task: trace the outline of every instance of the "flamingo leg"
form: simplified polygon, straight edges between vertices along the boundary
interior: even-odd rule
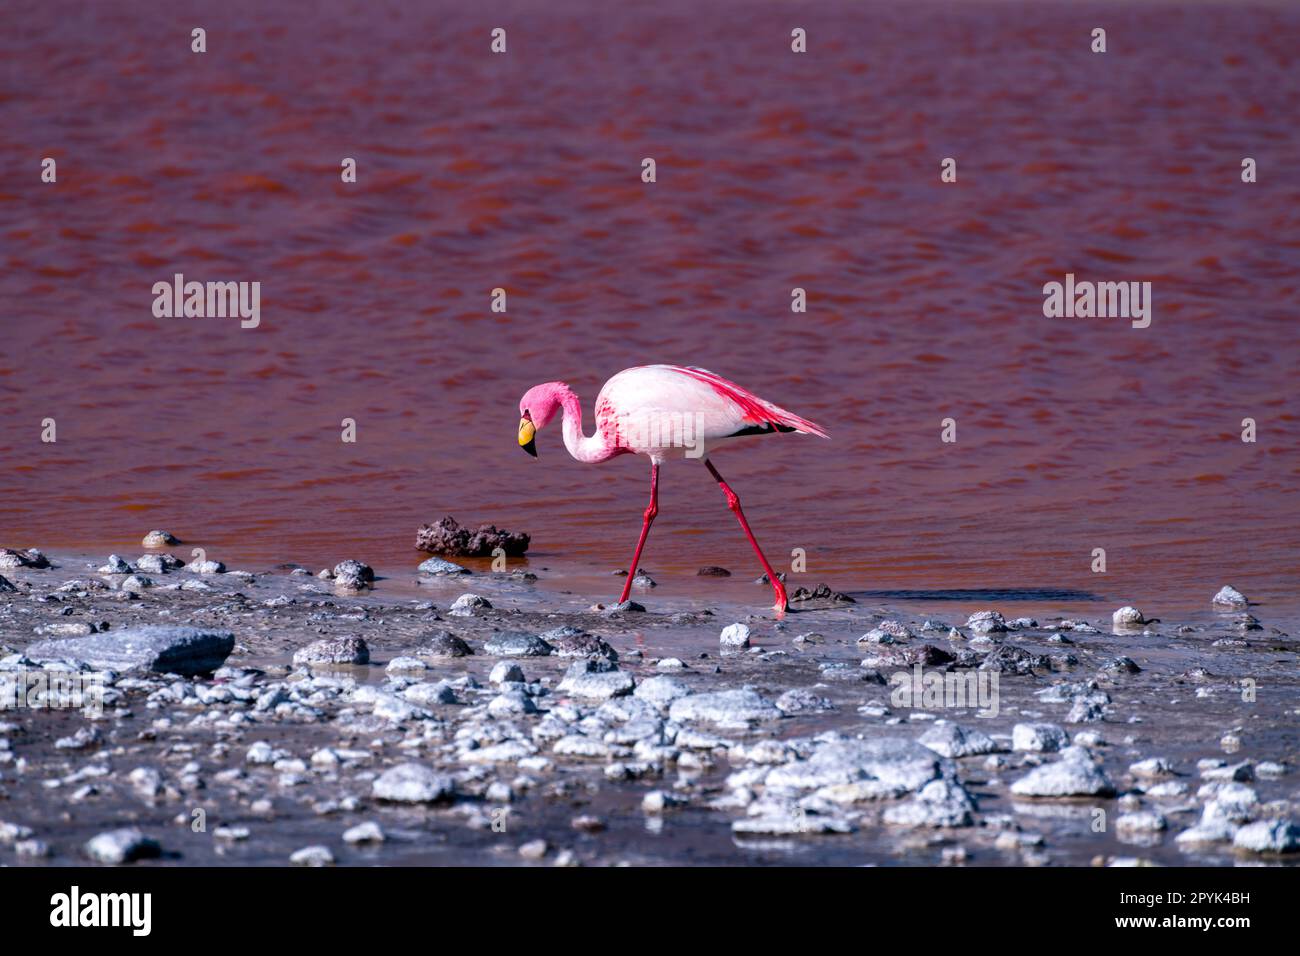
[[[758,558],[774,590],[776,601],[773,609],[783,614],[788,608],[787,596],[783,584],[766,559],[747,522],[742,510],[739,498],[728,485],[718,471],[709,460],[705,459],[704,463],[717,482],[725,495],[728,507],[736,516],[743,530]]]
[[[652,523],[657,514],[657,486],[659,467],[658,463],[652,463],[651,474],[651,494],[650,501],[644,512],[643,519],[643,524],[639,538],[619,602],[619,604],[628,600],[633,580],[638,571],[640,558]]]

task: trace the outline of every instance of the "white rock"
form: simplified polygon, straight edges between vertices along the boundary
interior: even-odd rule
[[[750,630],[748,626],[742,623],[733,623],[722,630],[720,637],[720,646],[728,648],[744,648],[750,646]]]
[[[1213,596],[1212,605],[1216,607],[1222,607],[1236,609],[1243,609],[1248,607],[1248,600],[1241,592],[1230,586],[1224,586]]]

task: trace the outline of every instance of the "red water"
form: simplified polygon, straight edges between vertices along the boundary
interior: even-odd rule
[[[252,3],[9,4],[0,38],[0,309],[0,545],[133,550],[145,530],[162,526],[234,565],[360,559],[409,567],[415,527],[445,513],[532,532],[536,565],[599,572],[628,562],[647,495],[647,466],[628,456],[594,467],[567,458],[557,427],[540,434],[538,462],[515,446],[518,397],[535,382],[566,379],[588,403],[611,373],[649,361],[704,365],[829,428],[833,439],[766,436],[717,457],[776,564],[807,548],[810,577],[845,589],[1078,588],[1121,601],[1202,606],[1227,581],[1261,602],[1296,604],[1300,556],[1296,311],[1300,272],[1300,10],[1293,6],[1042,3],[573,4]],[[698,564],[725,564],[747,580],[758,570],[716,487],[696,463],[669,463],[644,564],[666,588],[685,587]],[[191,279],[261,281],[262,327],[244,331],[236,319],[154,319],[152,285],[178,271]],[[1154,322],[1043,318],[1041,286],[1069,272],[1088,280],[1153,282]],[[508,55],[488,55],[491,27],[508,28]],[[789,312],[793,285],[809,289],[808,315]],[[1110,53],[1089,52],[1089,30],[1107,27]],[[809,54],[788,51],[792,26],[808,29]],[[508,315],[488,311],[493,287],[509,289]],[[338,181],[343,156],[358,158],[359,183]],[[41,157],[58,159],[58,184],[39,182]],[[209,53],[190,53],[189,31],[205,26]],[[958,183],[939,182],[940,159],[958,159]],[[1241,157],[1258,160],[1259,182],[1240,182]],[[642,157],[658,160],[658,183],[640,183]],[[1106,548],[1108,574],[1090,573],[1091,551]],[[1239,440],[1243,417],[1257,419],[1258,443]],[[943,418],[957,419],[957,444],[940,443]],[[345,417],[357,420],[358,443],[339,441]],[[39,441],[45,417],[57,420],[57,444]]]

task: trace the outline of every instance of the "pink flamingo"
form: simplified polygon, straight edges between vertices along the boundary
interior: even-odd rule
[[[652,365],[626,369],[607,380],[595,403],[596,432],[591,437],[583,434],[581,405],[578,397],[565,382],[549,382],[532,387],[521,399],[518,444],[536,458],[535,434],[562,411],[564,444],[572,457],[582,462],[602,462],[624,453],[645,454],[651,461],[650,500],[620,601],[627,601],[651,524],[658,513],[657,490],[660,463],[669,458],[699,458],[716,480],[754,550],[775,592],[777,614],[783,614],[789,605],[784,587],[765,557],[744,516],[739,499],[706,455],[732,440],[749,435],[794,432],[828,437],[822,428],[705,369],[670,365]]]

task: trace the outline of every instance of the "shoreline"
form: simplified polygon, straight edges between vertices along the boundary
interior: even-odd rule
[[[84,863],[84,844],[98,833],[137,826],[163,853],[150,865],[285,864],[302,849],[301,862],[371,863],[632,863],[1077,865],[1141,860],[1169,864],[1295,863],[1298,856],[1234,848],[1232,838],[1289,840],[1288,832],[1254,824],[1295,820],[1296,705],[1300,690],[1293,622],[1269,620],[1265,608],[1201,613],[1114,634],[1108,605],[1092,600],[1072,625],[1027,617],[1026,602],[878,601],[800,609],[775,622],[757,585],[754,608],[632,593],[649,611],[597,612],[588,597],[507,574],[475,573],[416,581],[392,573],[361,594],[336,594],[328,581],[291,572],[158,573],[131,598],[119,588],[126,575],[98,575],[83,556],[58,555],[50,569],[0,569],[18,590],[0,594],[0,643],[16,652],[90,628],[105,640],[139,625],[184,625],[233,633],[233,649],[214,679],[127,671],[108,676],[109,701],[98,721],[73,710],[0,710],[0,824],[0,861],[30,865]],[[896,674],[926,672],[997,677],[997,717],[968,706],[897,706]],[[368,665],[295,665],[292,658],[313,641],[366,643]],[[733,623],[749,628],[748,647],[720,648],[719,634]],[[428,649],[450,647],[443,631],[463,641],[473,654],[446,658]],[[492,605],[452,614],[457,597],[479,593]],[[1025,795],[1027,787],[1092,790],[1090,796]],[[37,667],[9,657],[0,676]],[[1240,700],[1246,678],[1259,687],[1254,703]],[[1178,842],[1178,835],[1196,828],[1207,843]],[[204,811],[206,832],[189,829],[194,810]],[[1096,810],[1104,812],[1105,831],[1093,832]],[[599,581],[616,597],[618,577]]]

